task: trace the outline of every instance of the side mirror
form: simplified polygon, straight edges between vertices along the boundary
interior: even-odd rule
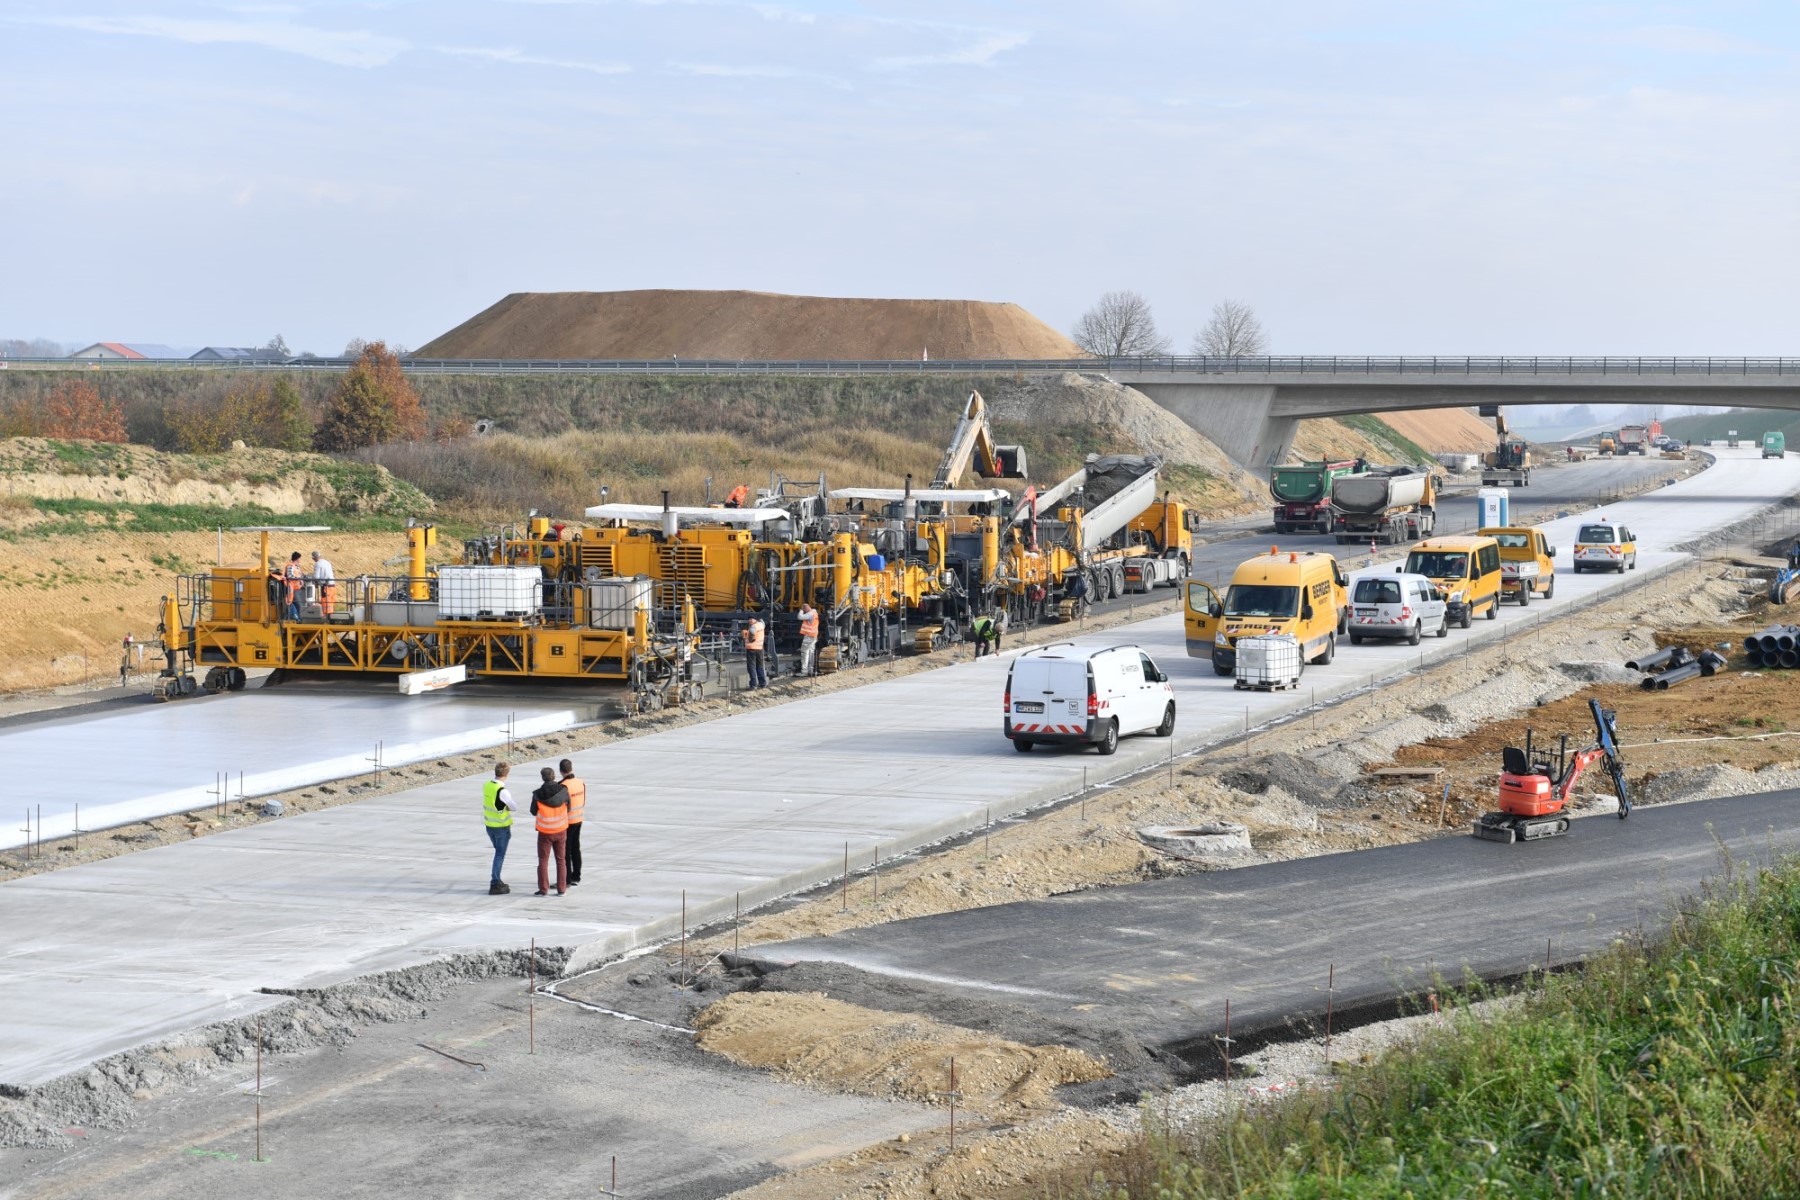
[[[1309,620],[1313,618],[1314,614],[1314,609],[1310,602],[1303,605],[1301,616],[1303,620]]]
[[[1165,673],[1158,671],[1155,676],[1155,681],[1159,683],[1164,683],[1168,682],[1168,677]]]
[[[1210,616],[1218,618],[1224,616],[1223,611],[1222,604],[1215,600],[1209,604],[1208,611]]]
[[[1545,552],[1548,557],[1554,557],[1558,553],[1557,548],[1551,545],[1546,545]]]

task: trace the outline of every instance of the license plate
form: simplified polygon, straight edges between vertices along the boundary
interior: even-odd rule
[[[1041,713],[1045,710],[1042,702],[1017,702],[1014,707],[1016,711],[1027,713]]]
[[[1357,609],[1357,617],[1365,619],[1372,619],[1378,616],[1377,611],[1372,609]]]

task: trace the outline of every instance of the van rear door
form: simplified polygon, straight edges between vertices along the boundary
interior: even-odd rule
[[[1080,733],[1086,731],[1088,672],[1087,663],[1082,660],[1026,655],[1015,660],[1012,670],[1010,719],[1015,730],[1023,732]]]

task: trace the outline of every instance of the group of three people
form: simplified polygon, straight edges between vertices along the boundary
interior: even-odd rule
[[[537,897],[550,894],[550,860],[555,862],[555,895],[565,895],[568,887],[580,884],[583,866],[581,836],[585,813],[586,783],[574,775],[572,760],[565,758],[554,768],[541,768],[541,784],[532,792],[528,810],[534,818],[537,835]],[[511,836],[515,804],[507,785],[511,765],[502,761],[495,766],[493,779],[484,784],[483,805],[484,820],[493,853],[489,895],[507,894],[512,889],[502,881],[502,871]]]
[[[301,552],[293,552],[285,566],[278,567],[277,559],[270,557],[268,564],[270,601],[280,604],[284,619],[295,622],[301,619],[301,597],[304,587],[309,580],[317,587],[317,602],[324,617],[329,618],[336,608],[337,587],[333,565],[316,549],[311,554],[313,569],[309,577],[301,565]]]

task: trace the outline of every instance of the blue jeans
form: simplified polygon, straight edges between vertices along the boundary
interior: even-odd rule
[[[746,649],[746,662],[749,678],[749,687],[753,689],[769,686],[764,664],[763,652],[759,650]]]
[[[487,833],[494,848],[491,880],[500,883],[502,870],[512,831],[511,826],[505,827],[487,827]]]

